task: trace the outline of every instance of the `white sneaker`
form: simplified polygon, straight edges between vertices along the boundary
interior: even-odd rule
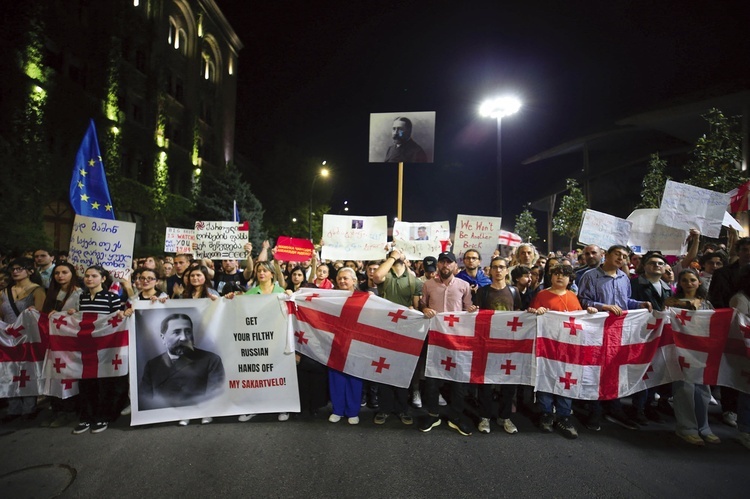
[[[722,415],[723,422],[729,426],[733,427],[737,427],[737,414],[734,412],[729,411],[725,411]]]
[[[446,406],[447,404],[446,400],[445,400],[441,394],[439,394],[439,401],[438,401],[440,406]]]
[[[278,416],[278,421],[285,421],[289,420],[290,416],[289,413],[279,413]]]
[[[129,405],[123,409],[122,410],[120,413],[120,415],[125,416],[130,415],[132,410],[131,409],[131,405]]]
[[[205,417],[201,419],[201,424],[206,425],[206,424],[210,424],[213,420],[213,418],[211,417]]]
[[[238,417],[238,421],[241,422],[245,422],[249,421],[257,415],[255,414],[243,414]]]
[[[348,419],[348,423],[351,425],[357,425],[359,422],[359,417],[357,416],[349,418]]]
[[[417,390],[415,390],[412,395],[412,405],[417,408],[421,408],[422,406],[421,393]]]
[[[491,432],[490,425],[490,419],[488,418],[481,418],[480,423],[479,421],[478,428],[479,432],[488,434]]]
[[[498,424],[501,425],[506,433],[513,434],[518,433],[518,430],[514,423],[508,418],[509,419],[498,418],[497,421]]]
[[[186,420],[180,420],[178,423],[179,426],[185,426],[189,425],[190,420],[188,419],[184,419]]]
[[[329,422],[333,423],[337,423],[342,419],[341,416],[339,416],[335,414],[331,414],[328,419]]]

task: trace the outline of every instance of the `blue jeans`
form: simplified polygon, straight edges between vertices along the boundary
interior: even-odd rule
[[[552,414],[553,402],[558,417],[568,417],[571,415],[572,399],[570,398],[545,392],[537,392],[536,397],[537,401],[541,407],[544,414]]]
[[[704,435],[712,433],[708,423],[708,408],[711,395],[710,389],[707,385],[695,384],[683,381],[676,381],[672,383],[673,389],[673,404],[676,422],[676,432],[681,435]]]

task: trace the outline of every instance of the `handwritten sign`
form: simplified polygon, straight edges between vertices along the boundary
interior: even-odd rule
[[[719,237],[725,212],[730,200],[730,195],[671,181],[667,181],[657,219],[657,223],[671,227],[688,230],[692,228],[698,228],[704,236],[715,238]]]
[[[471,249],[477,250],[481,254],[482,261],[489,262],[494,252],[497,247],[498,239],[500,232],[501,218],[497,217],[489,217],[465,215],[459,214],[457,218],[455,233],[455,237],[456,241],[453,249],[458,260],[461,260],[466,250]]]
[[[187,254],[192,253],[193,244],[195,243],[195,230],[190,229],[167,227],[166,229],[164,250],[166,253]]]
[[[239,224],[235,222],[197,221],[195,225],[196,248],[195,253],[198,258],[221,259],[245,259],[247,255],[244,246],[248,241],[248,231],[242,230]]]
[[[393,240],[396,247],[403,251],[407,258],[413,260],[421,260],[428,256],[437,256],[450,241],[450,227],[448,221],[434,222],[410,222],[396,221],[394,225],[392,233]]]
[[[632,222],[607,214],[593,210],[587,209],[584,213],[578,240],[582,244],[586,245],[591,244],[595,244],[604,249],[616,244],[623,245],[627,245],[628,239],[632,226]]]
[[[385,255],[385,247],[387,240],[387,216],[381,216],[371,217],[359,216],[323,215],[323,239],[324,243],[321,254],[321,259],[340,260],[376,260],[383,259]]]
[[[667,255],[681,255],[685,253],[686,247],[685,243],[687,236],[687,231],[664,226],[657,223],[659,209],[639,209],[632,212],[627,219],[632,225],[627,245],[637,254],[643,254],[649,251],[659,251]]]
[[[75,266],[78,273],[82,276],[87,268],[93,265],[100,265],[112,273],[113,277],[120,279],[127,277],[132,269],[132,256],[136,227],[135,223],[116,220],[94,218],[76,215],[71,236],[69,251],[69,261]]]
[[[313,243],[309,240],[284,236],[279,236],[276,242],[276,250],[274,254],[275,259],[296,262],[302,262],[311,258],[314,248]]]

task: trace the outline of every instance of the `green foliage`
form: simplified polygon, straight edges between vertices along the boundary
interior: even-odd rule
[[[641,201],[635,208],[659,208],[660,206],[666,181],[672,179],[664,173],[667,165],[666,160],[660,159],[658,152],[651,155],[649,163],[649,169],[643,180],[642,187]]]
[[[709,132],[699,138],[691,154],[691,158],[684,168],[690,176],[685,182],[689,184],[719,192],[727,192],[737,187],[748,180],[747,173],[741,172],[737,166],[741,161],[741,122],[739,116],[726,116],[719,110],[714,108],[702,117],[709,123]]]
[[[210,171],[202,173],[200,192],[195,201],[195,207],[193,213],[194,220],[215,221],[231,221],[233,216],[233,201],[237,201],[241,221],[248,221],[250,226],[250,240],[257,252],[262,246],[262,241],[267,238],[266,232],[263,227],[263,219],[264,211],[260,202],[252,192],[248,183],[243,180],[240,173],[234,164],[230,163],[227,167],[218,171]]]
[[[539,239],[537,229],[537,221],[530,210],[526,209],[516,217],[514,232],[521,236],[524,242],[533,242]]]
[[[553,232],[570,238],[570,247],[572,250],[573,239],[578,236],[584,211],[588,208],[587,202],[585,197],[577,182],[573,179],[566,179],[566,186],[569,193],[562,198],[560,206],[553,220]]]

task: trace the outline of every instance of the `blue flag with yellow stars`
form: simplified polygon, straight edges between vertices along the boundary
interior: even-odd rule
[[[114,212],[98,143],[94,120],[91,118],[89,126],[77,153],[70,186],[70,202],[76,214],[89,217],[108,219],[115,219]]]

